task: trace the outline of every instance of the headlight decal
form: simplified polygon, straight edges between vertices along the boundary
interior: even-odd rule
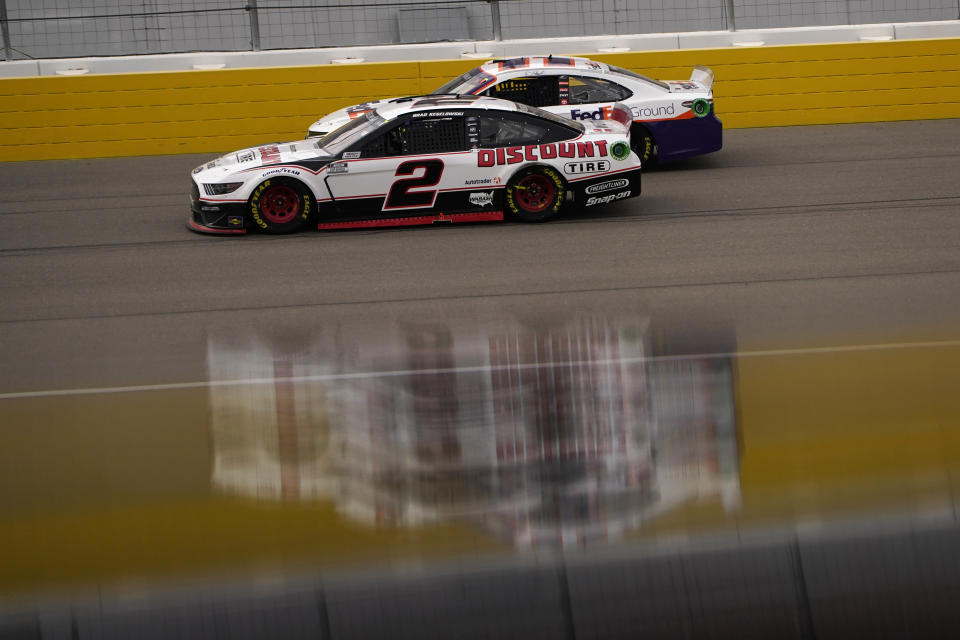
[[[206,195],[211,196],[223,195],[234,192],[244,184],[243,182],[235,182],[233,183],[207,184],[203,184]]]

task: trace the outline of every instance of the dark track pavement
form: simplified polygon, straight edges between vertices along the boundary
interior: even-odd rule
[[[722,152],[647,173],[642,197],[542,225],[500,224],[303,234],[297,237],[211,238],[186,231],[188,172],[206,155],[0,164],[5,196],[0,205],[0,358],[0,393],[69,387],[174,382],[204,377],[204,333],[210,327],[263,325],[280,334],[331,321],[356,324],[402,306],[438,316],[506,306],[533,314],[557,304],[584,311],[625,306],[672,318],[721,318],[736,325],[741,344],[827,343],[863,336],[953,328],[960,315],[960,120],[931,121],[728,131]]]

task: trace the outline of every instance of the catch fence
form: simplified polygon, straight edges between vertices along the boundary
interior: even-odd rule
[[[431,42],[735,30],[758,28],[837,25],[960,19],[960,0],[420,0],[0,0],[0,60],[175,53],[197,51],[238,51],[422,43]]]

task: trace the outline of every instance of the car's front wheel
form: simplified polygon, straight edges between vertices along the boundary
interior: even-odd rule
[[[508,212],[512,217],[525,222],[540,222],[548,220],[558,213],[566,197],[566,186],[560,175],[551,167],[529,167],[518,172],[511,179],[506,188],[505,200]]]
[[[302,229],[312,217],[315,207],[313,197],[301,183],[293,179],[280,177],[265,180],[255,188],[249,200],[249,207],[252,220],[258,229],[266,233],[279,234],[293,233]]]

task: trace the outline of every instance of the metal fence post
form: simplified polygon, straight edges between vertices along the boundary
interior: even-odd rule
[[[500,11],[500,4],[499,0],[488,0],[491,7],[491,15],[493,31],[493,37],[495,41],[502,41],[502,31]]]
[[[734,0],[725,0],[726,11],[727,15],[727,27],[729,31],[736,31],[736,22],[734,8]]]
[[[257,51],[261,50],[260,35],[258,11],[257,4],[257,0],[249,0],[245,8],[248,13],[250,23],[251,41],[251,48],[253,51]]]
[[[0,37],[2,37],[3,51],[3,60],[10,60],[12,57],[6,4],[6,0],[0,0]]]

